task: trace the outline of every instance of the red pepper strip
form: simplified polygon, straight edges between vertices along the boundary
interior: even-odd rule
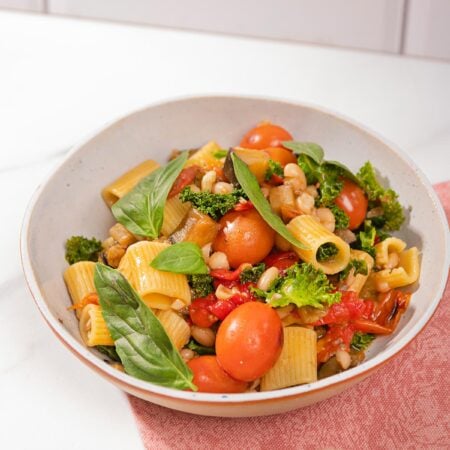
[[[254,206],[252,202],[250,201],[247,201],[243,202],[239,202],[234,206],[234,210],[237,211],[246,211],[254,208]]]
[[[355,330],[360,331],[365,333],[378,334],[391,334],[393,329],[378,324],[372,321],[365,319],[360,319],[352,321]]]
[[[182,170],[175,181],[170,192],[169,193],[168,198],[171,198],[177,195],[187,186],[193,183],[198,173],[199,173],[201,169],[198,165],[193,165]]]
[[[242,266],[241,266],[236,269],[232,271],[225,269],[216,269],[211,271],[210,274],[213,278],[223,281],[234,281],[238,280],[242,271]]]
[[[287,252],[282,252],[272,253],[267,256],[263,261],[266,265],[266,267],[272,267],[272,266],[276,267],[280,270],[285,270],[290,267],[297,262],[299,258],[295,252],[291,251]]]
[[[72,305],[73,306],[68,307],[68,310],[74,310],[83,309],[86,305],[91,304],[99,305],[99,301],[97,293],[90,293],[85,296],[80,302]]]
[[[283,184],[284,179],[278,175],[274,174],[273,173],[269,181],[269,182],[271,185],[275,185],[275,186]]]

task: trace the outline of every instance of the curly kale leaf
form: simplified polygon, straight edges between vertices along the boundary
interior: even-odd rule
[[[284,175],[283,168],[279,162],[271,159],[268,162],[268,167],[265,173],[264,177],[265,181],[269,181],[272,177],[274,175],[281,177]]]
[[[367,264],[365,260],[353,259],[351,259],[349,263],[344,270],[339,273],[339,280],[343,280],[347,278],[351,270],[353,269],[353,274],[355,275],[359,274],[366,275],[368,274],[368,269]]]
[[[215,220],[217,220],[224,215],[236,205],[241,198],[247,199],[246,195],[242,189],[235,189],[229,194],[216,194],[209,192],[193,192],[190,187],[186,187],[181,191],[179,199],[183,202],[191,202],[195,208],[201,212],[210,216]]]
[[[334,243],[325,243],[318,248],[316,257],[318,262],[326,261],[331,259],[336,255],[337,255],[339,251],[337,247]]]
[[[377,179],[375,170],[371,163],[368,160],[357,173],[357,177],[360,184],[366,193],[368,197],[371,207],[381,206],[383,213],[381,216],[377,217],[373,224],[378,228],[382,228],[388,231],[398,230],[401,226],[405,218],[403,209],[398,200],[398,194],[391,189],[387,189],[383,188]]]
[[[102,250],[102,243],[98,240],[94,238],[89,239],[85,237],[81,236],[73,236],[66,241],[66,252],[65,257],[68,263],[72,265],[73,264],[80,261],[97,261],[99,252]]]
[[[323,309],[324,305],[328,306],[341,301],[341,293],[337,292],[333,292],[334,288],[322,270],[315,269],[311,264],[304,263],[302,264],[296,264],[287,270],[284,276],[279,277],[267,292],[259,291],[257,295],[263,295],[268,303],[274,307],[282,307],[292,303],[299,307],[306,306],[311,306],[316,308]]]
[[[366,350],[375,338],[376,337],[372,334],[364,333],[360,332],[356,332],[353,337],[351,343],[351,348],[356,351],[361,351]]]
[[[205,297],[214,291],[213,282],[213,278],[208,274],[197,274],[188,276],[188,281],[191,291],[192,297],[193,299]]]
[[[329,206],[329,207],[333,214],[335,218],[335,229],[337,230],[344,229],[348,229],[350,220],[348,215],[341,209],[336,205],[334,204]]]
[[[264,262],[254,266],[250,268],[246,269],[243,270],[240,275],[240,282],[243,283],[253,282],[257,282],[260,277],[264,271],[265,270],[265,266]]]

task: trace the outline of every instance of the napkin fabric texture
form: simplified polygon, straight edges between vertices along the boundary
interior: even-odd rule
[[[144,445],[146,449],[224,449],[228,450],[259,449],[450,449],[450,283],[447,284],[443,299],[433,317],[421,334],[396,357],[362,382],[342,393],[322,402],[284,414],[271,416],[235,419],[197,416],[164,408],[131,396],[129,398]],[[450,182],[435,185],[450,223]]]

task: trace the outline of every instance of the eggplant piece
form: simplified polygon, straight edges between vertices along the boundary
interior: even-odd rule
[[[318,378],[319,380],[334,375],[343,371],[343,370],[341,366],[338,362],[335,356],[333,356],[321,366],[318,372]]]
[[[223,169],[223,173],[227,180],[231,183],[236,187],[240,186],[239,185],[238,181],[235,174],[234,169],[233,163],[231,158],[231,154],[233,150],[234,149],[230,148],[227,153],[224,164]]]
[[[213,241],[218,233],[220,227],[219,224],[206,214],[204,214],[193,208],[189,213],[183,226],[169,237],[171,243],[184,242],[191,242],[195,243],[201,247]]]

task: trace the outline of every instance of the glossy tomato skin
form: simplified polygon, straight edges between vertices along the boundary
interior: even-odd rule
[[[269,123],[263,123],[248,131],[241,141],[240,146],[244,148],[253,149],[265,149],[271,147],[281,147],[281,142],[291,140],[293,139],[291,134],[286,130],[280,126]]]
[[[232,268],[237,268],[240,264],[245,263],[255,264],[263,260],[269,253],[274,245],[275,233],[273,229],[266,223],[255,209],[251,209],[244,211],[231,211],[224,215],[219,221],[220,229],[213,243],[213,250],[224,252],[227,256],[229,263]]]
[[[207,356],[201,356],[190,360],[187,364],[193,373],[194,377],[192,382],[198,387],[198,392],[217,393],[242,393],[247,389],[248,383],[243,381],[235,380],[220,367],[215,356],[209,355]]]
[[[281,320],[275,310],[266,304],[258,302],[249,302],[239,306],[226,317],[219,327],[216,339],[216,352],[218,362],[226,372],[236,379],[250,382],[264,375],[276,362],[281,352],[283,343],[283,329]]]
[[[335,200],[336,205],[348,215],[350,220],[349,225],[349,229],[352,230],[357,229],[363,222],[366,216],[368,205],[368,200],[363,190],[353,182],[347,179],[345,179],[343,183],[343,188],[339,195]]]
[[[289,163],[297,163],[297,159],[292,151],[281,147],[270,147],[263,150],[269,154],[270,158],[274,161],[279,162],[282,167],[286,166]]]

